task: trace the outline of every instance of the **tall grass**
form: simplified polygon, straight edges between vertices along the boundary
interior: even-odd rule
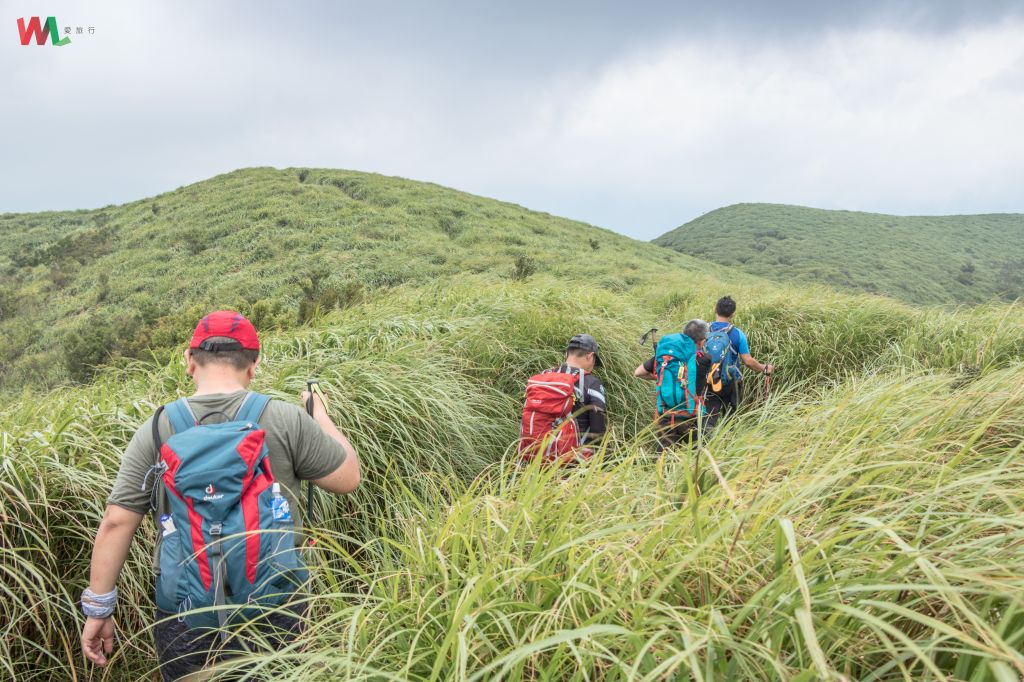
[[[923,375],[877,376],[828,392],[813,402],[779,401],[759,415],[748,414],[714,437],[705,450],[679,449],[657,458],[642,448],[569,473],[498,466],[466,488],[453,482],[406,519],[403,533],[386,541],[399,553],[383,552],[374,572],[358,575],[361,592],[320,594],[308,636],[288,651],[250,657],[227,667],[255,667],[269,679],[373,678],[382,672],[395,679],[1010,679],[1024,672],[1024,578],[1021,571],[1024,408],[1024,366],[954,389],[955,379]]]
[[[626,291],[576,289],[542,275],[525,284],[462,276],[448,286],[396,289],[391,295],[326,316],[312,327],[267,337],[265,359],[253,388],[292,400],[311,374],[328,384],[333,418],[350,434],[364,460],[365,484],[356,494],[340,500],[323,497],[318,586],[307,632],[286,651],[252,658],[263,677],[437,679],[552,678],[605,679],[1005,679],[1022,668],[1021,450],[1024,331],[1010,306],[948,313],[817,291],[777,293],[741,283],[724,293],[703,276],[685,274],[640,280]],[[190,390],[180,363],[153,361],[105,371],[89,386],[38,396],[30,390],[0,410],[0,568],[3,611],[0,670],[17,679],[74,679],[91,675],[78,653],[78,617],[72,600],[85,583],[91,540],[124,445],[154,407]],[[741,300],[740,320],[757,356],[781,367],[773,395],[757,396],[700,451],[681,449],[659,458],[650,443],[651,386],[628,376],[650,350],[637,345],[638,333],[653,325],[668,330],[708,311],[720,292]],[[579,330],[594,333],[601,343],[614,433],[600,463],[571,473],[516,469],[509,464],[525,377],[558,361],[566,340]],[[137,679],[152,669],[148,522],[121,580],[121,652],[109,670],[110,679]]]

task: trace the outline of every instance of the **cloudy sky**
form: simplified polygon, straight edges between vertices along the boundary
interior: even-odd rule
[[[0,184],[0,212],[97,207],[145,197],[244,166],[344,167],[426,180],[585,221],[646,240],[717,207],[739,202],[764,201],[903,214],[1024,212],[1024,2],[663,2],[366,2],[265,2],[0,0]],[[66,47],[20,45],[16,18],[52,14],[74,33]]]

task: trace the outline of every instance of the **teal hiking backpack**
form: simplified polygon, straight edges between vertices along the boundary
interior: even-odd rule
[[[695,416],[700,411],[701,403],[696,391],[696,345],[690,337],[680,333],[663,336],[657,343],[655,351],[655,374],[657,378],[657,416],[670,413],[685,417]]]
[[[237,618],[247,619],[257,615],[259,607],[282,605],[308,576],[295,546],[294,527],[289,506],[273,476],[262,429],[258,420],[270,398],[249,392],[234,418],[218,424],[201,424],[184,398],[159,409],[152,427],[160,458],[154,470],[165,492],[170,512],[160,517],[162,537],[158,560],[160,572],[156,583],[156,604],[161,610],[178,614],[191,627],[221,627]],[[161,445],[158,427],[160,412],[166,410],[174,434]],[[215,610],[191,613],[205,607],[222,607]]]

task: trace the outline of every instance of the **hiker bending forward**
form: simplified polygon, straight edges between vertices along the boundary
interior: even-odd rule
[[[305,571],[295,546],[301,481],[306,480],[331,493],[350,493],[360,484],[360,465],[355,449],[331,421],[319,396],[313,396],[313,419],[298,406],[247,391],[259,361],[259,342],[253,325],[237,312],[217,311],[200,320],[185,355],[188,373],[195,382],[195,394],[162,408],[139,428],[125,450],[93,547],[89,587],[82,594],[82,608],[86,617],[81,644],[89,661],[104,667],[113,648],[116,586],[134,534],[146,514],[153,510],[157,528],[156,651],[164,680],[174,680],[202,669],[222,650],[237,650],[242,646],[226,635],[247,621],[254,622],[273,640],[298,632],[305,607],[294,595],[303,588]],[[185,612],[212,604],[230,606],[192,616]],[[233,426],[217,428],[217,424],[231,421]]]
[[[658,382],[658,411],[656,425],[656,435],[662,451],[683,440],[692,439],[695,433],[707,433],[714,425],[718,415],[703,412],[703,397],[706,391],[706,376],[711,363],[703,352],[705,340],[708,334],[708,324],[699,318],[686,322],[682,334],[668,335],[656,347],[655,354],[635,369],[634,376],[640,378]],[[667,364],[664,376],[661,367],[665,362],[665,356],[659,354],[659,349],[679,346],[671,337],[686,337],[681,356],[673,352],[674,362]],[[669,384],[675,384],[671,390]]]

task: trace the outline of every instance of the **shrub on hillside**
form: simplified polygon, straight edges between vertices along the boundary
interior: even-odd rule
[[[278,327],[282,325],[283,307],[281,301],[264,299],[256,302],[247,310],[242,311],[250,320],[253,324],[261,333],[265,330]]]
[[[437,225],[438,229],[449,237],[454,239],[462,233],[463,227],[460,223],[458,218],[453,211],[446,210],[441,212],[437,217]]]
[[[516,281],[525,281],[537,271],[537,264],[534,259],[524,254],[519,254],[515,256],[513,269],[511,273],[511,278]]]
[[[349,281],[336,285],[326,284],[331,272],[325,268],[317,268],[309,272],[307,276],[298,281],[303,294],[299,303],[298,316],[298,323],[303,324],[309,322],[322,315],[333,310],[346,308],[360,302],[363,297],[363,286],[360,282]]]
[[[82,383],[89,381],[98,367],[108,362],[119,343],[117,329],[110,320],[93,315],[68,335],[63,344],[63,353],[65,365],[69,375],[74,381]]]

